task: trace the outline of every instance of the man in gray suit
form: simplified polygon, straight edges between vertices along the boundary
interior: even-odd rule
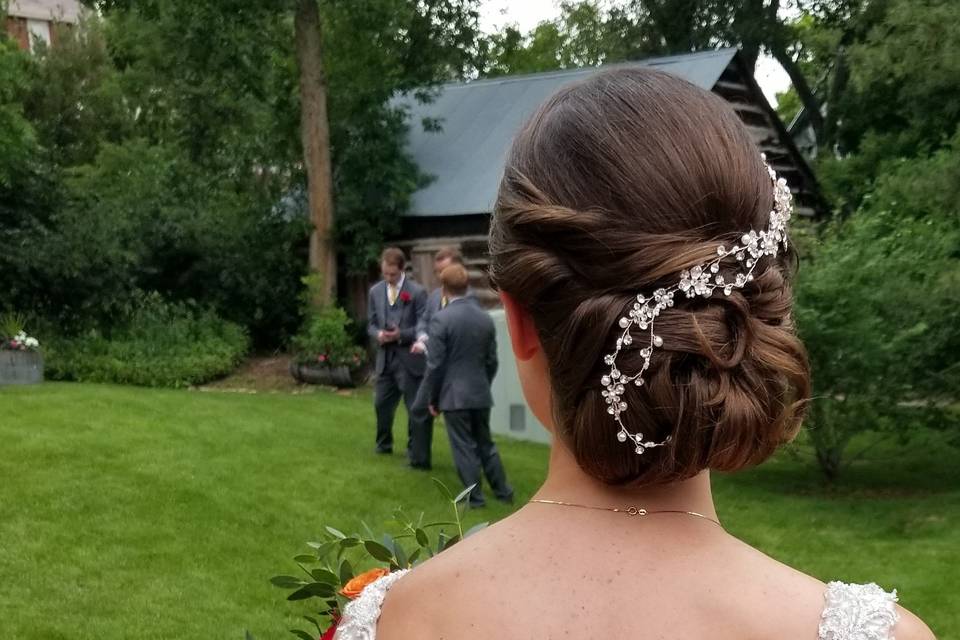
[[[480,485],[482,470],[498,499],[512,503],[513,491],[508,483],[498,451],[491,437],[489,422],[492,403],[491,384],[498,367],[495,326],[488,313],[473,300],[467,298],[468,275],[463,265],[455,264],[446,268],[441,275],[443,293],[448,299],[447,306],[434,315],[430,325],[427,367],[415,406],[427,407],[433,416],[443,413],[457,471],[465,486],[476,485],[469,498],[471,506],[482,507],[485,501]]]
[[[429,328],[432,317],[448,304],[449,298],[444,293],[441,286],[430,293],[424,312],[418,324],[417,331],[417,341],[413,346],[413,350],[418,353],[426,353],[429,336]],[[455,246],[444,246],[437,251],[434,257],[434,273],[439,282],[441,274],[445,268],[453,264],[464,265],[462,253]],[[472,288],[468,287],[466,297],[476,298]]]
[[[376,448],[377,453],[390,454],[393,450],[393,437],[392,428],[396,409],[402,395],[408,412],[408,440],[407,453],[410,466],[419,469],[429,469],[431,465],[432,418],[426,408],[415,408],[414,403],[425,368],[424,354],[412,352],[411,347],[416,340],[416,326],[425,306],[427,297],[425,289],[404,274],[406,260],[402,250],[395,248],[386,248],[381,257],[381,271],[383,279],[370,289],[368,300],[368,335],[379,344],[376,358],[375,407],[377,423]]]

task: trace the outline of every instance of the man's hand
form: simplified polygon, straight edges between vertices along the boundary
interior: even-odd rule
[[[411,349],[410,347],[410,352],[416,354],[422,354],[426,353],[426,346],[424,342],[419,340],[412,344]]]
[[[377,335],[377,339],[379,344],[381,345],[396,341],[399,337],[399,329],[394,329],[392,330],[380,330]]]
[[[429,411],[432,416],[436,418],[440,415],[440,413],[434,405],[430,404],[428,407]]]

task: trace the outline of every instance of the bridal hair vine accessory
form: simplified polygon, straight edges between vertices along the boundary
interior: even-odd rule
[[[786,225],[792,214],[792,196],[785,179],[779,177],[766,161],[765,155],[760,154],[774,187],[774,205],[769,214],[768,229],[759,232],[752,230],[742,235],[740,243],[728,248],[723,244],[717,245],[717,258],[681,272],[679,282],[671,287],[657,289],[650,298],[638,294],[629,315],[620,318],[618,326],[624,330],[617,340],[614,353],[604,356],[604,363],[610,366],[609,372],[601,377],[601,382],[605,389],[602,393],[608,406],[607,411],[621,427],[616,438],[622,443],[629,441],[635,448],[635,453],[641,455],[649,449],[666,445],[673,437],[667,436],[662,442],[644,441],[644,433],[630,433],[621,420],[621,415],[629,406],[622,399],[626,386],[631,383],[639,387],[644,384],[643,374],[649,367],[654,349],[663,346],[663,338],[654,333],[654,321],[663,309],[674,306],[674,295],[679,291],[691,299],[698,295],[708,299],[718,287],[728,296],[736,289],[742,289],[754,278],[753,273],[761,256],[777,256],[781,246],[787,248]],[[649,342],[639,351],[644,361],[639,371],[633,374],[626,374],[617,369],[616,360],[621,351],[633,343],[631,331],[634,326],[649,333]],[[733,281],[727,281],[720,271],[723,260],[735,260],[734,266],[738,270]]]

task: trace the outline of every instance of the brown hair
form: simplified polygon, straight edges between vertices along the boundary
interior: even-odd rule
[[[463,264],[463,257],[461,252],[458,248],[451,246],[446,246],[439,249],[434,256],[434,262],[438,262],[449,259],[456,264]]]
[[[621,416],[628,429],[658,442],[672,435],[670,444],[639,455],[616,438],[619,427],[606,410],[600,379],[608,370],[601,358],[613,350],[618,322],[639,293],[649,296],[656,288],[676,285],[681,271],[715,258],[718,241],[733,245],[745,231],[765,229],[774,191],[754,143],[732,109],[720,98],[675,77],[647,69],[631,68],[600,73],[559,91],[543,105],[519,133],[508,156],[490,233],[492,281],[531,312],[549,365],[558,433],[586,472],[610,484],[658,484],[691,477],[704,469],[737,470],[763,461],[798,432],[810,383],[806,353],[791,324],[792,298],[788,279],[795,255],[763,259],[750,284],[729,296],[690,299],[678,294],[676,305],[662,312],[656,325],[664,347],[655,350],[644,387],[629,385],[623,398],[631,408]],[[636,372],[643,363],[637,349],[626,349],[618,361],[625,372]]]
[[[384,249],[381,255],[381,263],[385,263],[389,265],[395,266],[400,269],[404,269],[406,264],[406,259],[405,255],[401,249],[394,247],[389,247]]]
[[[455,263],[444,268],[440,275],[440,280],[445,291],[450,294],[456,296],[461,296],[466,293],[469,283],[469,276],[465,266]]]

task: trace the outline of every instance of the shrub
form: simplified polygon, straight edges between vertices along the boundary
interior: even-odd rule
[[[797,326],[809,350],[813,372],[814,394],[809,420],[809,435],[816,449],[818,462],[828,478],[835,479],[850,456],[846,449],[851,439],[861,431],[884,432],[907,437],[917,424],[956,427],[957,414],[944,409],[960,395],[960,372],[955,355],[960,347],[960,311],[956,294],[960,281],[960,217],[957,210],[960,187],[943,179],[960,168],[960,145],[929,158],[905,161],[880,178],[860,209],[847,220],[826,225],[797,279]]]
[[[91,330],[82,335],[69,338],[56,338],[47,342],[48,377],[56,379],[127,384],[158,387],[182,387],[203,383],[229,373],[240,363],[248,348],[248,339],[242,328],[219,318],[212,311],[195,309],[186,304],[165,302],[158,294],[140,297],[138,307],[120,327],[106,332]]]
[[[320,286],[320,278],[316,274],[302,278],[305,290],[301,297],[305,319],[301,331],[292,339],[296,361],[303,364],[322,363],[334,366],[345,366],[356,368],[363,364],[366,354],[365,349],[356,345],[351,336],[351,320],[342,308],[332,305],[315,308],[311,307]]]

